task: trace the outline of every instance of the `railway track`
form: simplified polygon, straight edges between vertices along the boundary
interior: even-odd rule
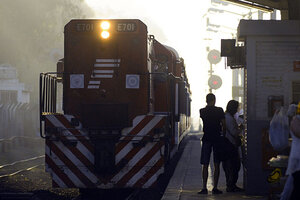
[[[17,161],[9,164],[1,165],[0,168],[0,178],[9,177],[9,176],[13,176],[22,172],[29,171],[37,167],[44,165],[44,155],[39,155],[41,156],[38,156],[22,160]]]

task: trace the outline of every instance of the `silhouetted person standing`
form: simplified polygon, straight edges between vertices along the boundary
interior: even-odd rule
[[[238,110],[239,104],[239,102],[234,100],[230,100],[227,105],[225,114],[226,128],[226,136],[230,142],[231,147],[231,151],[229,159],[223,161],[223,168],[225,173],[226,179],[226,187],[227,185],[226,191],[229,192],[238,192],[242,191],[242,189],[236,186],[237,181],[241,164],[239,152],[239,147],[240,145],[238,141],[242,130],[239,128],[235,118],[234,117]]]
[[[201,159],[202,169],[203,185],[202,189],[198,194],[208,194],[207,186],[208,172],[208,168],[210,160],[210,156],[213,149],[214,169],[214,187],[212,191],[213,194],[220,194],[223,192],[217,189],[219,177],[220,169],[220,160],[218,157],[216,148],[220,137],[222,132],[225,133],[226,128],[225,127],[225,117],[223,109],[215,106],[216,99],[214,94],[210,93],[206,96],[207,107],[200,109],[200,116],[203,122],[203,130],[204,134],[202,138],[202,142]]]

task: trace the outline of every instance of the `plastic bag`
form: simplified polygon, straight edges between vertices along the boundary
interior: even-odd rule
[[[271,144],[275,150],[280,151],[287,147],[288,147],[289,126],[288,123],[288,117],[284,114],[282,106],[280,110],[280,111],[275,113],[270,123],[269,135],[269,139]]]

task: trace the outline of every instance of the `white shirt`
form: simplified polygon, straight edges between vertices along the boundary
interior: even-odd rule
[[[243,115],[243,109],[241,109],[236,113],[235,113],[234,117],[237,123],[238,124],[242,124],[244,120],[242,120],[244,119],[239,116],[242,115]]]
[[[238,125],[236,121],[233,116],[230,115],[232,114],[226,113],[225,112],[226,129],[226,136],[232,144],[236,145],[236,139],[235,139],[240,133],[240,128],[239,130]]]

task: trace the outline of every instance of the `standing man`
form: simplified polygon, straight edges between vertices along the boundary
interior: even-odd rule
[[[202,166],[203,188],[198,194],[208,194],[207,186],[208,172],[208,168],[210,160],[211,151],[213,150],[214,168],[214,187],[212,191],[213,194],[222,194],[222,191],[217,189],[219,177],[220,169],[220,161],[216,152],[217,145],[219,137],[220,137],[222,132],[225,136],[226,127],[225,126],[225,115],[223,109],[215,106],[216,99],[214,94],[210,93],[206,96],[207,107],[200,109],[200,116],[203,122],[203,130],[204,134],[202,138],[201,162]]]

